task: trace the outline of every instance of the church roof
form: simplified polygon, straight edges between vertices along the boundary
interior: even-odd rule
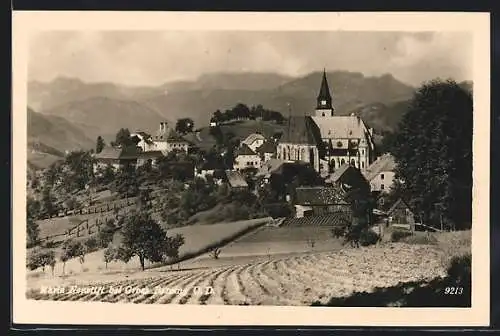
[[[352,138],[365,138],[368,131],[363,121],[360,117],[356,116],[341,116],[323,117],[319,117],[313,116],[312,119],[317,125],[319,128],[322,138],[345,138],[343,139]]]
[[[321,140],[321,134],[320,130],[314,120],[309,116],[291,116],[289,119],[289,123],[287,127],[284,131],[280,141],[282,143],[304,144],[317,145]]]
[[[331,101],[331,96],[329,87],[326,75],[326,70],[324,70],[322,79],[320,89],[318,96],[318,100],[324,99],[328,101]]]
[[[260,146],[255,150],[259,153],[275,153],[276,151],[276,146],[274,142],[270,141],[266,141]]]

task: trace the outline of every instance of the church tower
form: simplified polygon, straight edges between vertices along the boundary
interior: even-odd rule
[[[326,70],[324,69],[323,75],[322,79],[319,93],[317,97],[317,103],[315,116],[319,117],[329,117],[333,116],[334,109],[332,105],[332,99],[326,75]]]

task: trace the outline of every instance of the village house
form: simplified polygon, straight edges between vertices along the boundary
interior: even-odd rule
[[[333,173],[329,177],[325,179],[325,183],[334,187],[340,188],[341,191],[345,193],[355,189],[359,190],[363,190],[370,191],[369,183],[359,169],[353,166],[348,164],[344,164]]]
[[[326,71],[324,71],[318,96],[316,108],[312,114],[300,117],[290,116],[287,127],[278,145],[277,152],[277,158],[285,160],[300,160],[308,162],[323,176],[330,174],[341,166],[347,163],[362,170],[366,169],[373,162],[375,153],[372,129],[369,129],[361,118],[353,114],[346,116],[334,115],[334,108],[326,75]]]
[[[234,161],[233,169],[237,171],[243,170],[247,168],[254,168],[258,169],[261,164],[261,160],[260,156],[247,145],[244,143],[237,149]]]
[[[272,141],[266,141],[259,147],[256,150],[260,157],[262,162],[266,162],[276,157],[276,144]]]
[[[408,205],[404,200],[400,198],[396,201],[386,213],[387,219],[387,226],[400,228],[415,231],[416,222],[414,213],[413,213]]]
[[[258,148],[263,145],[266,140],[266,138],[261,134],[257,133],[253,133],[249,135],[240,143],[247,145],[251,150],[255,152],[257,148]]]
[[[134,139],[137,144],[137,146],[141,148],[141,150],[145,152],[149,151],[153,151],[156,150],[156,146],[151,135],[145,132],[139,131],[135,131],[137,132],[131,133],[131,137],[137,139]]]
[[[138,158],[139,151],[135,148],[131,147],[122,148],[112,147],[106,147],[99,153],[94,155],[95,162],[93,168],[95,173],[109,165],[110,165],[116,170],[120,169],[127,165],[131,166],[136,167]]]
[[[371,190],[373,192],[388,192],[391,188],[394,183],[395,172],[396,164],[394,158],[391,154],[387,153],[378,158],[363,172],[365,177],[370,184]]]
[[[153,141],[155,145],[155,150],[158,150],[166,152],[170,152],[174,150],[188,151],[189,143],[182,137],[166,122],[160,122],[160,127],[159,129],[153,138]]]
[[[158,160],[164,157],[163,153],[160,151],[155,150],[157,151],[149,151],[139,152],[137,155],[137,167],[142,166],[148,162],[149,160],[150,162],[153,167],[157,166]]]
[[[300,218],[310,216],[315,216],[333,213],[338,213],[340,212],[348,214],[350,213],[349,205],[344,201],[341,193],[338,188],[318,186],[316,187],[300,187],[296,188],[296,193],[294,202],[295,212],[295,217]]]

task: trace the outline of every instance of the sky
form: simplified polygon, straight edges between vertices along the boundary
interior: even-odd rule
[[[431,32],[419,33],[397,32],[295,32],[177,31],[47,31],[32,36],[30,41],[28,71],[29,80],[48,81],[60,76],[78,78],[87,82],[113,82],[128,85],[140,85],[153,86],[176,80],[190,80],[207,73],[220,72],[271,72],[294,76],[300,76],[325,68],[329,71],[341,70],[360,72],[367,76],[377,76],[389,73],[401,81],[414,85],[437,77],[454,79],[459,81],[472,79],[472,35],[465,32]]]

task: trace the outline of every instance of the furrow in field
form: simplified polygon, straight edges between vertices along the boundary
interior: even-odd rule
[[[171,303],[176,304],[185,304],[193,294],[195,287],[199,287],[200,285],[206,281],[206,279],[212,275],[214,271],[212,270],[206,270],[208,271],[201,272],[199,276],[188,283],[182,286],[182,292],[174,298],[171,302]]]
[[[173,298],[176,289],[180,288],[179,285],[192,278],[198,275],[198,273],[196,272],[190,272],[188,273],[182,274],[180,277],[168,285],[168,287],[164,288],[163,287],[163,292],[158,294],[159,295],[154,296],[153,303],[158,304],[170,303],[171,298]]]
[[[221,291],[221,297],[225,305],[244,305],[248,304],[248,298],[244,294],[244,286],[241,281],[241,277],[240,275],[244,268],[248,267],[248,265],[241,265],[234,267],[232,267],[227,277],[227,279]]]
[[[222,269],[215,270],[198,285],[198,292],[193,288],[189,290],[188,297],[185,301],[186,304],[205,304],[209,297],[212,296],[215,289],[213,286],[216,279],[228,269],[226,268],[220,268]]]
[[[131,301],[131,302],[136,304],[143,303],[147,300],[154,296],[155,290],[156,287],[165,282],[168,281],[168,277],[166,280],[164,277],[160,277],[155,280],[154,280],[146,282],[141,286],[138,287],[146,290],[141,294],[129,300]]]
[[[166,289],[164,288],[169,288],[181,279],[185,278],[186,274],[176,274],[165,278],[159,283],[154,286],[156,287],[152,287],[152,292],[145,300],[140,303],[144,304],[148,304],[155,303],[162,294],[162,290]]]
[[[216,278],[212,282],[211,286],[214,292],[206,298],[205,304],[210,305],[224,305],[225,303],[223,295],[226,290],[226,284],[228,280],[229,275],[234,272],[234,266],[230,266],[225,268],[223,272]]]
[[[255,276],[254,269],[262,263],[256,263],[244,268],[240,275],[240,283],[244,284],[243,290],[245,295],[249,298],[249,303],[252,305],[264,305],[262,304],[271,305],[273,300],[269,300],[269,293],[265,287],[263,287]]]
[[[195,272],[189,277],[180,282],[173,288],[172,287],[173,292],[168,295],[165,299],[161,299],[161,303],[166,304],[172,303],[176,304],[183,295],[187,292],[189,288],[202,281],[211,271],[198,271],[200,272]]]
[[[278,280],[279,278],[276,273],[273,272],[273,265],[275,265],[276,261],[271,261],[260,265],[262,266],[258,270],[260,275],[259,279],[262,285],[262,286],[266,288],[269,295],[273,300],[275,305],[286,305],[295,306],[300,304],[300,302],[297,298],[297,296],[291,296],[286,294],[291,294],[284,290],[282,283]]]

